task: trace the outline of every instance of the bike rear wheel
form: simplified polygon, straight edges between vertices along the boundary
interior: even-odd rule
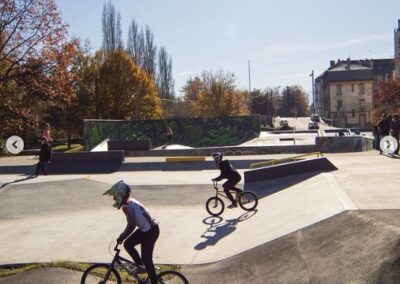
[[[213,196],[208,199],[206,203],[206,208],[209,214],[213,216],[219,216],[224,210],[225,206],[223,201],[219,197]]]
[[[189,283],[187,279],[186,279],[184,275],[176,271],[164,271],[157,275],[158,280],[160,284],[187,284]]]
[[[239,201],[239,205],[243,210],[247,211],[251,211],[255,210],[258,204],[258,199],[256,195],[253,192],[245,191],[241,193]]]
[[[91,284],[98,283],[96,284],[114,283],[121,284],[121,278],[118,272],[113,268],[112,269],[108,278],[109,279],[105,279],[106,274],[110,266],[109,264],[96,264],[87,268],[84,272],[81,279],[81,284]]]

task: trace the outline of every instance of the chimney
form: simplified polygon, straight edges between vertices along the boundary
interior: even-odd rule
[[[350,70],[350,58],[347,58],[346,69],[349,70]]]
[[[333,68],[335,64],[335,62],[336,61],[332,60],[330,62],[330,68]]]

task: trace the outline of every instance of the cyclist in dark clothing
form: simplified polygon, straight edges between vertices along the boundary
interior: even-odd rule
[[[228,208],[232,208],[237,207],[237,200],[234,199],[230,191],[234,191],[239,193],[243,190],[235,187],[241,180],[241,176],[235,168],[231,164],[228,160],[223,160],[223,153],[214,153],[213,158],[216,164],[221,171],[220,175],[212,180],[215,181],[219,181],[223,179],[228,179],[223,185],[224,191],[227,196],[232,203]]]

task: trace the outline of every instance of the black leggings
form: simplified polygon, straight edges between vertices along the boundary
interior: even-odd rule
[[[138,230],[134,231],[124,242],[124,246],[126,250],[132,258],[137,265],[144,265],[150,278],[152,284],[157,284],[157,279],[154,265],[153,260],[153,252],[156,240],[157,240],[160,232],[159,227],[156,223],[149,231],[145,232]],[[141,258],[135,246],[139,244],[141,245]]]
[[[232,195],[230,191],[232,190],[237,192],[238,193],[242,191],[241,189],[235,187],[235,185],[236,185],[240,182],[241,178],[240,176],[237,177],[232,179],[228,179],[223,185],[224,191],[227,196],[233,204],[236,204],[236,202]]]

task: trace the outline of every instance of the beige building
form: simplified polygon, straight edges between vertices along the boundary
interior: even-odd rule
[[[349,60],[345,61],[331,62],[331,67],[327,70],[315,80],[316,92],[315,105],[316,103],[316,113],[331,119],[334,126],[341,127],[362,127],[370,125],[371,115],[373,107],[373,100],[374,78],[371,66],[367,67]]]

